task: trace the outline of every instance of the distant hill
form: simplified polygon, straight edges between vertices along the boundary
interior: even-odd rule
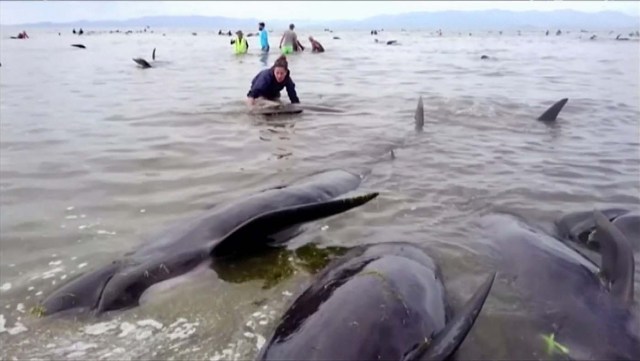
[[[547,11],[519,11],[487,10],[485,11],[455,11],[417,12],[395,15],[382,15],[356,21],[323,21],[291,20],[299,27],[305,27],[343,29],[413,29],[417,28],[434,29],[471,29],[475,30],[488,29],[523,29],[532,28],[557,29],[583,29],[592,30],[599,29],[640,28],[640,18],[616,12],[609,11],[594,13],[588,13],[569,10]],[[212,16],[150,16],[118,21],[79,21],[64,23],[47,22],[16,25],[10,25],[23,28],[42,27],[73,27],[118,29],[122,30],[140,28],[147,26],[154,28],[174,27],[220,29],[253,29],[259,21],[266,21],[271,29],[288,26],[289,21],[249,18],[251,19],[240,19]]]

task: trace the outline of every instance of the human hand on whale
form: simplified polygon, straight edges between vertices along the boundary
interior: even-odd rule
[[[295,103],[286,104],[281,101],[275,101],[263,98],[259,98],[255,99],[250,97],[247,100],[247,104],[249,107],[249,114],[260,114],[264,115],[279,114],[294,114],[301,113],[303,110],[299,103]]]

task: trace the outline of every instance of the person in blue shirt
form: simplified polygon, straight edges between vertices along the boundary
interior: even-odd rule
[[[251,88],[247,94],[247,104],[251,107],[255,106],[258,99],[279,102],[280,96],[280,91],[284,88],[286,88],[288,96],[292,104],[296,104],[300,102],[295,89],[295,84],[291,77],[286,56],[282,55],[275,62],[272,67],[261,71],[254,77],[251,83]]]
[[[269,52],[270,48],[268,40],[268,34],[266,29],[265,28],[265,23],[260,21],[259,26],[259,33],[262,52]]]

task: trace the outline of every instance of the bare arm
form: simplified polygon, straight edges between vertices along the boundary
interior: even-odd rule
[[[283,43],[285,37],[283,33],[283,37],[282,35],[279,46],[280,49],[282,47],[282,43]]]

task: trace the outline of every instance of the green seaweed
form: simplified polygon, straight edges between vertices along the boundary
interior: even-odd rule
[[[37,305],[30,308],[29,313],[34,316],[39,318],[44,317],[44,316],[46,313],[46,309],[41,305]]]
[[[223,261],[215,262],[214,267],[220,278],[228,282],[237,283],[241,283],[256,280],[264,280],[263,288],[268,289],[290,276],[294,273],[294,269],[287,259],[288,255],[280,249],[272,249],[264,252],[260,255],[251,256],[246,258],[233,260],[228,262]]]
[[[342,247],[335,247],[318,248],[312,244],[308,244],[295,250],[295,254],[298,259],[297,265],[299,265],[308,272],[314,274],[318,272],[328,265],[329,262],[335,258],[344,254],[348,251],[348,248]]]
[[[552,355],[557,352],[566,355],[570,354],[569,353],[569,349],[555,340],[555,335],[556,334],[552,333],[549,335],[541,335],[541,337],[544,341],[546,346],[547,353],[548,355]]]
[[[264,280],[262,289],[270,289],[282,281],[292,276],[298,268],[313,274],[324,268],[334,258],[345,253],[348,249],[341,247],[335,247],[319,248],[311,243],[293,251],[282,248],[267,249],[258,254],[228,261],[220,261],[214,262],[213,268],[224,281],[235,283],[241,283],[256,280]]]

